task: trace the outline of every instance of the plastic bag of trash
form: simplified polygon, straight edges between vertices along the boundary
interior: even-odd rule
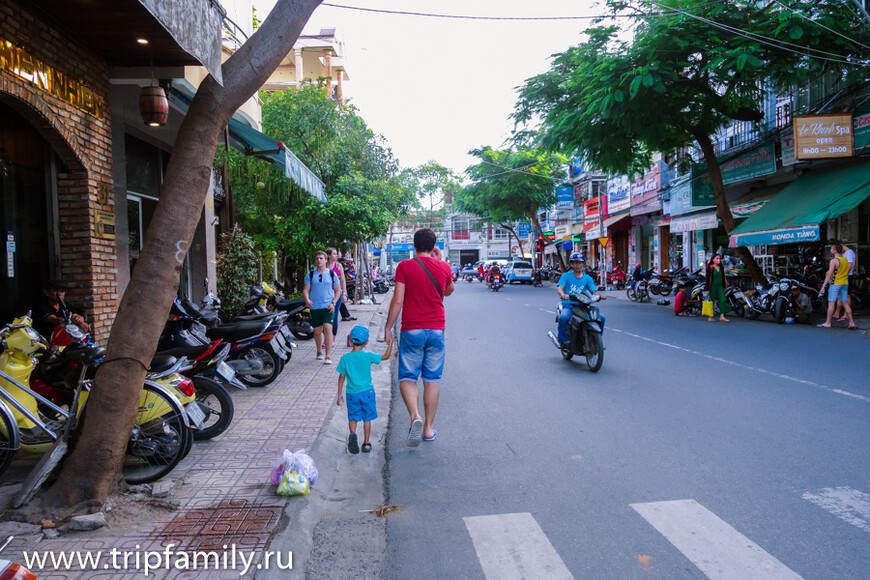
[[[309,482],[306,478],[295,471],[290,472],[285,472],[282,477],[277,489],[277,495],[282,496],[304,495],[310,492]]]
[[[311,486],[315,484],[318,478],[318,471],[314,461],[310,456],[306,454],[304,449],[300,449],[293,453],[294,461],[294,470],[306,478]]]
[[[296,459],[294,454],[288,450],[286,448],[280,457],[274,462],[270,477],[270,483],[273,485],[280,485],[282,477],[285,472],[293,471]]]
[[[662,299],[657,300],[656,304],[659,305],[670,305],[671,303],[671,301],[670,300],[666,298],[662,298]]]

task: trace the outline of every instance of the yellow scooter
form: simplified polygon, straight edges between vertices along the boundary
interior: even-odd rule
[[[98,347],[66,348],[62,356],[81,365],[73,396],[69,403],[59,405],[30,388],[30,379],[37,362],[36,356],[47,351],[47,341],[32,328],[29,314],[0,329],[0,474],[7,469],[17,451],[45,454],[31,474],[15,504],[22,505],[50,474],[66,451],[66,441],[77,420],[89,394],[91,380],[86,378],[89,369],[102,360],[103,350]],[[191,384],[190,395],[173,389],[181,388],[187,379],[174,372],[185,362],[166,360],[159,372],[148,377],[143,388],[136,419],[129,441],[122,473],[129,483],[142,483],[158,479],[167,473],[189,452],[192,442],[188,413],[176,393],[183,394],[190,402],[196,397]],[[195,405],[190,405],[192,414],[201,410]]]

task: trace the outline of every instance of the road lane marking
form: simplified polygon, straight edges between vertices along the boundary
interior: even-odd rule
[[[848,487],[838,487],[836,488],[823,488],[814,493],[806,492],[802,494],[802,498],[809,501],[850,524],[851,524],[866,532],[870,532],[870,494]]]
[[[678,500],[658,502],[631,504],[632,508],[636,511],[708,577],[712,580],[798,580],[802,578],[767,552],[714,514],[693,500]]]
[[[744,369],[772,376],[781,379],[809,386],[866,402],[870,402],[870,397],[831,387],[811,381],[761,368],[750,366],[731,360],[671,344],[619,329],[608,327],[612,332],[620,333],[652,343],[706,358],[713,361],[719,362]]]
[[[530,512],[469,517],[463,518],[474,545],[477,555],[486,578],[493,580],[533,579],[574,580],[572,575]]]

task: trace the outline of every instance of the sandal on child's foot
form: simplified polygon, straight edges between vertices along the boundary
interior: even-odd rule
[[[360,450],[356,433],[350,433],[348,437],[348,442],[347,446],[349,453],[354,454],[359,454]]]
[[[372,448],[372,447],[371,443],[367,442],[366,442],[362,444],[361,448],[362,452],[367,453],[371,452]]]

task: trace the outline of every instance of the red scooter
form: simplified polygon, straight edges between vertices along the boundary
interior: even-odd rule
[[[626,279],[626,275],[621,266],[621,262],[619,262],[613,267],[612,271],[607,271],[607,283],[608,287],[614,287],[617,289],[621,289],[625,287]]]

